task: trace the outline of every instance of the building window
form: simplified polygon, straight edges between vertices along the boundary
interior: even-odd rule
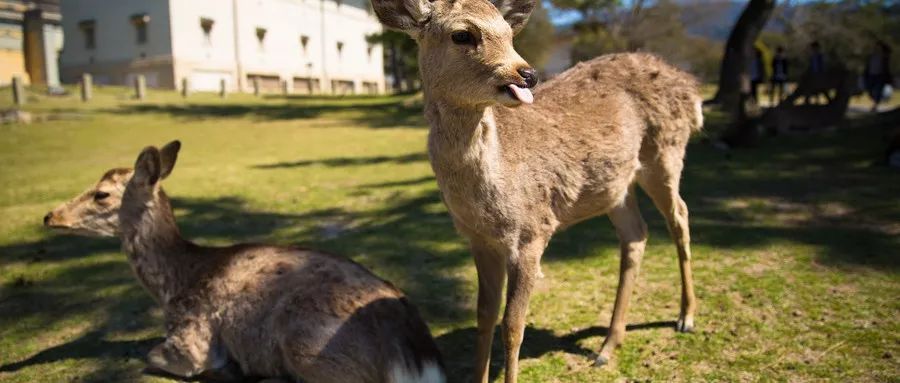
[[[85,48],[91,50],[96,48],[95,40],[95,36],[96,24],[94,20],[86,20],[79,22],[79,28],[82,32],[84,39],[85,44]]]
[[[309,36],[303,35],[301,35],[300,40],[301,45],[303,54],[306,55],[307,53],[307,49],[309,40]]]
[[[215,21],[209,18],[204,18],[200,17],[200,25],[203,32],[204,37],[204,41],[207,46],[211,46],[211,31]]]
[[[338,59],[340,59],[341,58],[344,45],[344,43],[342,42],[337,42],[336,45],[338,55]]]
[[[264,28],[258,27],[256,29],[256,35],[258,42],[258,46],[260,50],[264,50],[264,43],[267,32],[268,31]]]
[[[374,44],[372,43],[367,43],[367,56],[370,63],[372,59],[373,48],[374,50]]]
[[[343,0],[335,0],[335,2],[337,6],[338,7],[339,7],[343,4]]]
[[[150,16],[145,13],[139,14],[132,15],[130,19],[135,28],[136,32],[136,39],[138,44],[145,44],[147,41],[147,26],[150,20]]]

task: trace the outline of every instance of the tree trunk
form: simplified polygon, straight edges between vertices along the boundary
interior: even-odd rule
[[[762,30],[770,16],[775,6],[775,0],[750,0],[732,30],[726,43],[725,50],[720,69],[720,75],[717,94],[713,97],[713,102],[720,104],[722,108],[734,117],[740,115],[742,82],[748,82],[747,64],[753,53],[753,44]]]

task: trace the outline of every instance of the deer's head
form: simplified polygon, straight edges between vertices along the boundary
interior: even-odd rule
[[[106,172],[96,184],[79,195],[49,212],[44,218],[44,226],[86,236],[113,237],[117,235],[119,225],[118,214],[125,188],[133,173],[132,169],[124,168],[115,168]]]
[[[421,75],[427,96],[440,98],[460,106],[502,104],[508,106],[516,106],[534,101],[530,89],[538,83],[536,73],[513,48],[513,36],[523,28],[535,5],[534,0],[472,0],[372,0],[374,9],[380,20],[387,27],[405,32],[418,42]]]
[[[119,216],[124,200],[131,204],[146,204],[154,198],[158,187],[158,180],[167,177],[174,165],[180,145],[177,140],[160,149],[149,147],[144,150],[135,165],[135,169],[117,168],[107,171],[96,184],[76,197],[51,211],[44,218],[44,226],[86,236],[113,237],[118,235],[120,228]]]

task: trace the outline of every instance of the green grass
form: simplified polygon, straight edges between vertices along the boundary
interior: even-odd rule
[[[50,98],[34,93],[26,107],[39,121],[30,125],[0,125],[0,304],[0,381],[162,381],[141,375],[142,357],[163,335],[160,311],[135,281],[116,241],[65,236],[45,231],[39,223],[47,211],[91,185],[107,168],[131,165],[142,147],[182,139],[183,149],[173,175],[165,183],[185,235],[202,243],[261,241],[312,246],[350,256],[401,287],[422,310],[444,354],[453,381],[468,381],[474,340],[475,269],[463,241],[456,233],[440,199],[425,152],[426,129],[419,108],[404,105],[403,98],[301,98],[195,95],[186,102],[171,92],[152,92],[144,102],[130,100],[126,88],[104,88],[86,105],[72,97]],[[645,197],[640,201],[652,233],[628,321],[633,327],[610,368],[589,367],[606,331],[614,297],[618,270],[617,241],[608,220],[600,216],[555,236],[544,258],[544,274],[533,297],[522,354],[521,373],[523,382],[573,382],[629,380],[812,381],[897,381],[900,367],[900,173],[870,164],[880,156],[883,146],[880,128],[858,128],[765,140],[760,148],[724,153],[703,142],[716,128],[712,127],[690,146],[682,191],[690,207],[696,284],[700,303],[695,334],[678,334],[672,331],[680,297],[676,256],[660,217]],[[496,341],[491,376],[502,377],[502,353]],[[1,89],[0,105],[10,105],[8,89]]]

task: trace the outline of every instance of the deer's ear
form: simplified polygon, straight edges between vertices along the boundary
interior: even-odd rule
[[[536,5],[536,0],[490,0],[500,12],[511,27],[515,35],[523,29]]]
[[[160,177],[161,166],[160,163],[160,153],[158,149],[154,147],[147,147],[141,152],[136,161],[134,168],[133,180],[150,185],[155,185]]]
[[[393,29],[402,31],[412,35],[416,34],[431,14],[433,7],[429,0],[372,0],[373,8],[380,22],[387,27]]]
[[[180,141],[176,140],[166,145],[159,150],[160,158],[160,178],[165,179],[173,171],[181,145]]]

